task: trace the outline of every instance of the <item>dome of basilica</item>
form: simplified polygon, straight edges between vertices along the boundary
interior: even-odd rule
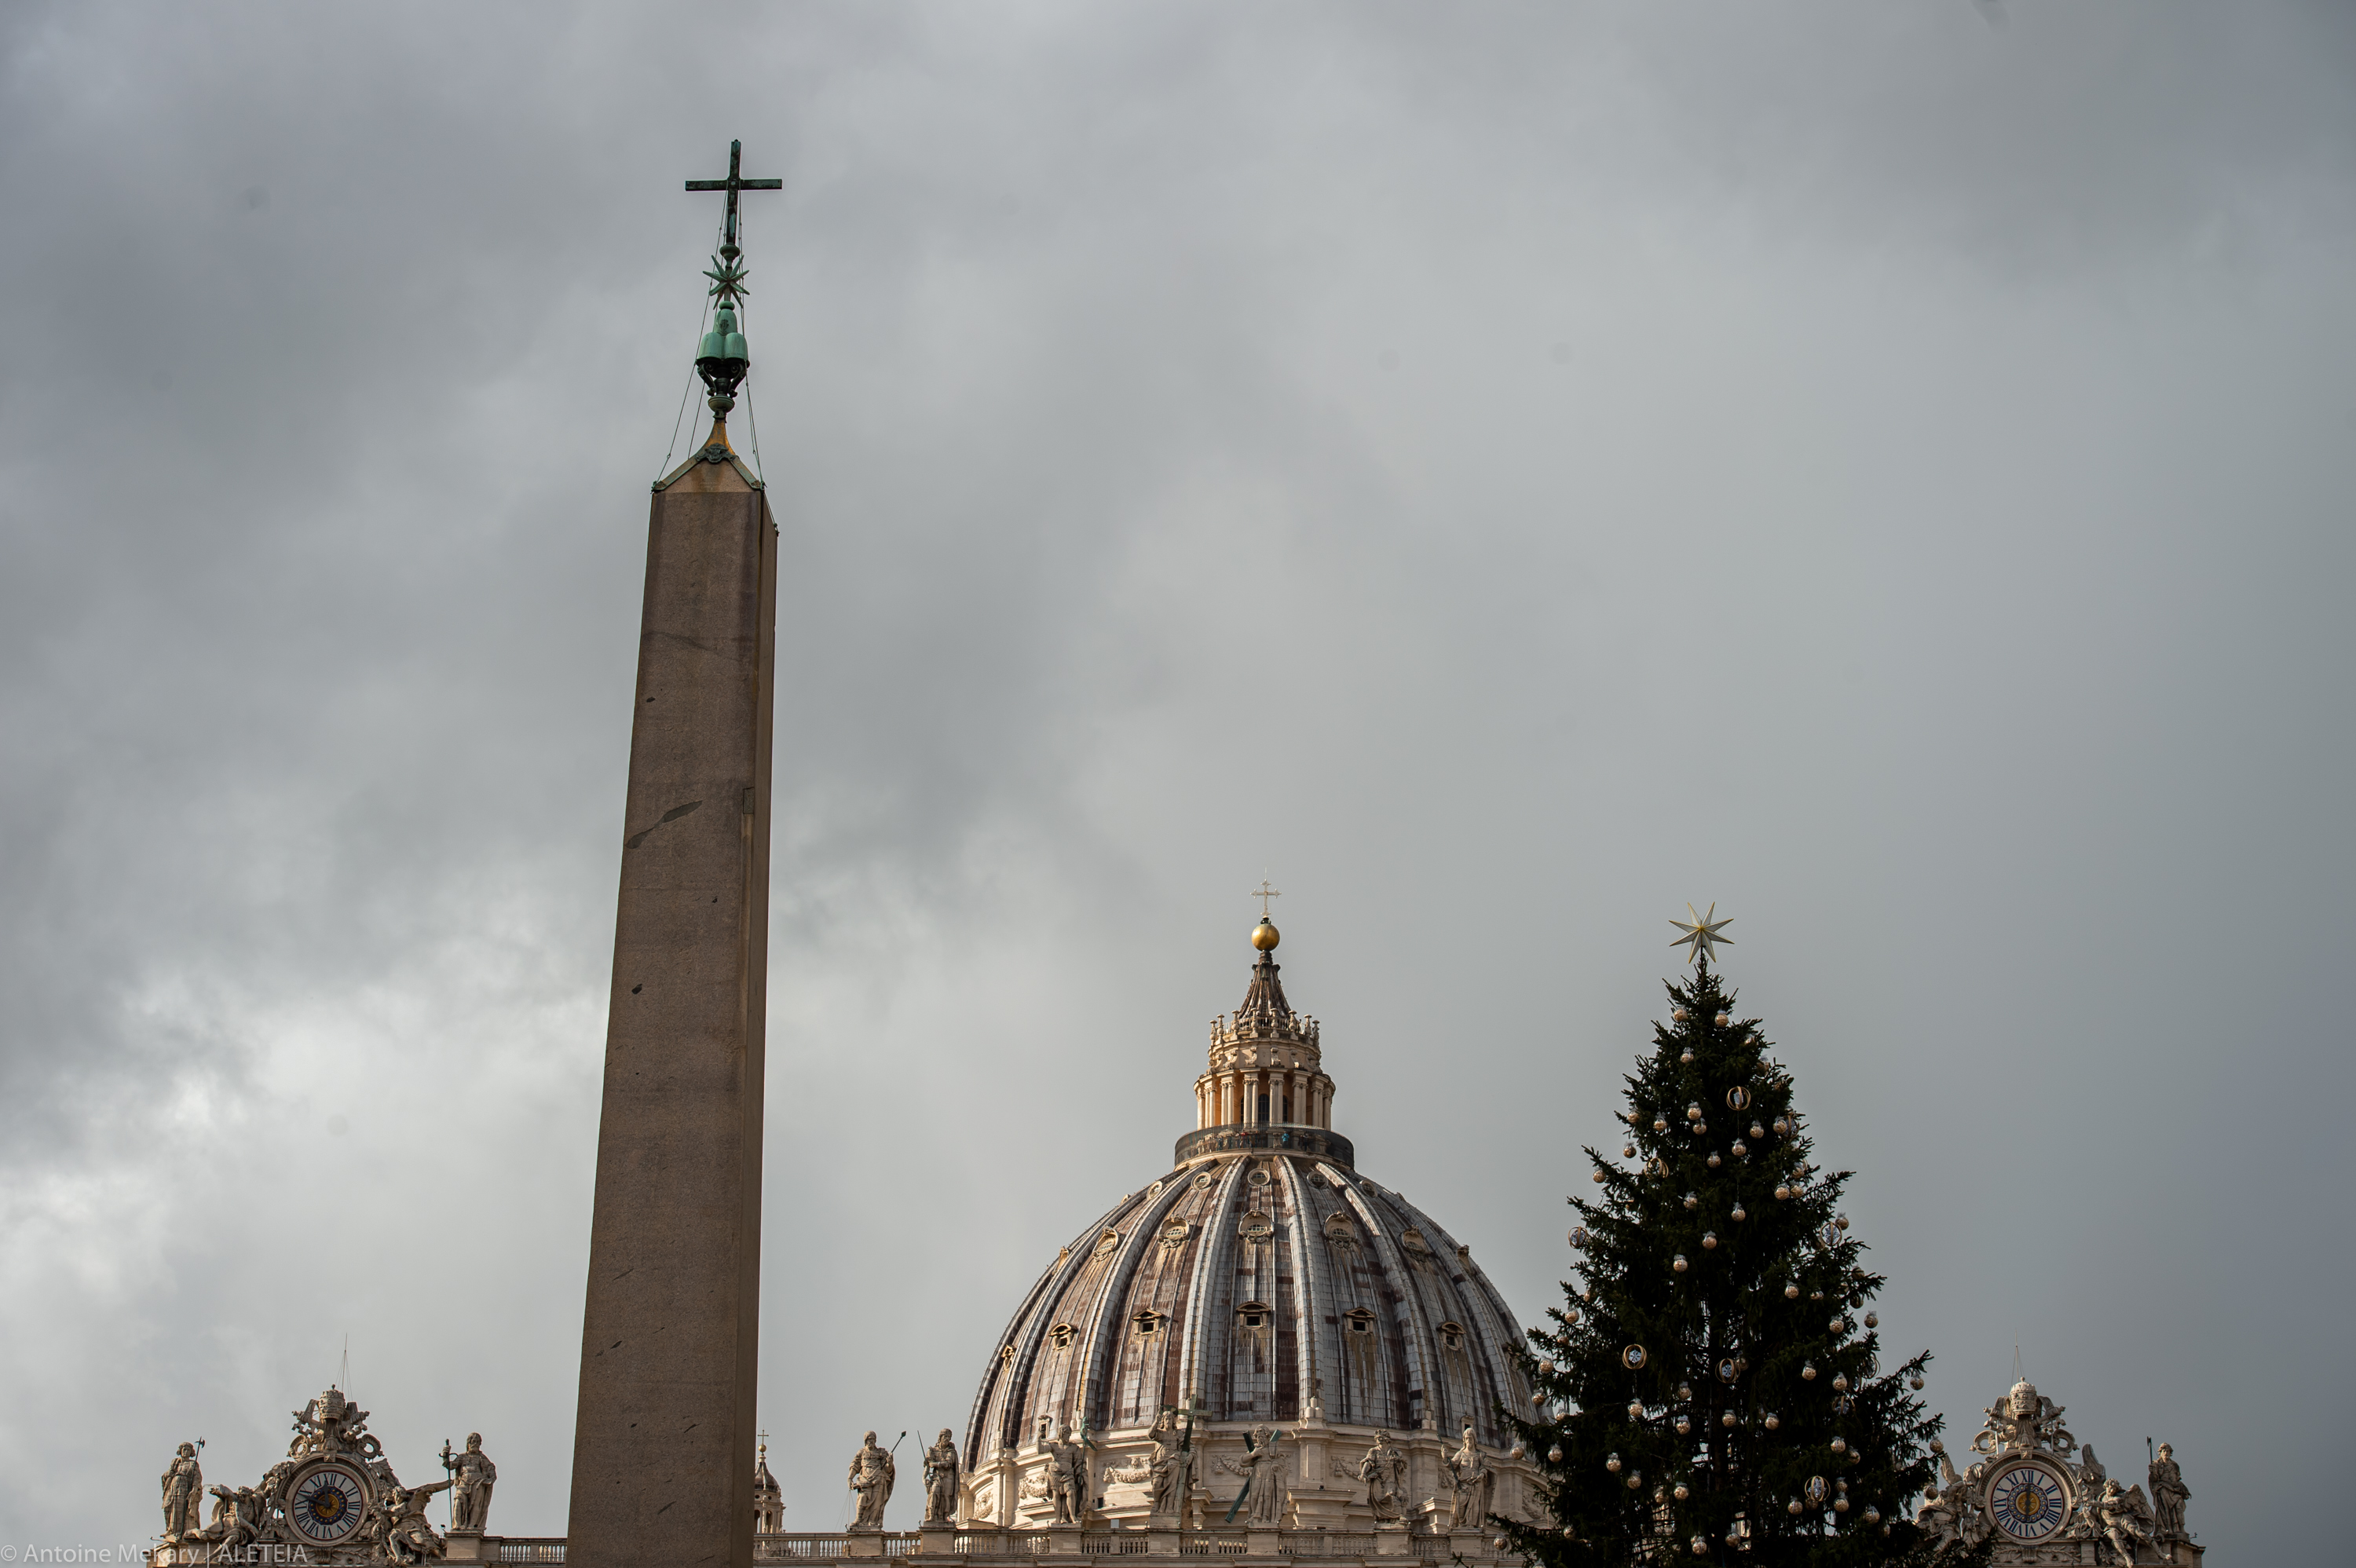
[[[1259,1426],[1312,1433],[1290,1487],[1302,1521],[1363,1527],[1373,1516],[1354,1467],[1378,1430],[1406,1443],[1417,1498],[1446,1492],[1442,1450],[1457,1447],[1466,1428],[1505,1474],[1520,1468],[1498,1407],[1526,1405],[1529,1392],[1511,1357],[1523,1337],[1505,1301],[1448,1231],[1405,1198],[1358,1173],[1353,1144],[1332,1129],[1333,1080],[1323,1071],[1319,1025],[1288,1005],[1272,952],[1275,929],[1264,922],[1253,936],[1259,952],[1242,1006],[1212,1024],[1208,1067],[1195,1082],[1196,1127],[1177,1139],[1172,1168],[1114,1205],[1059,1253],[1016,1309],[983,1374],[966,1435],[969,1520],[1011,1525],[1037,1521],[1043,1488],[1024,1485],[1029,1459],[1064,1428],[1118,1455],[1182,1424],[1211,1456]],[[1109,1518],[1145,1508],[1113,1486],[1098,1502]]]

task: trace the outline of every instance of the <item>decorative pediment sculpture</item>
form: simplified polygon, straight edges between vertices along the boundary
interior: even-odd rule
[[[1959,1474],[1940,1443],[1933,1444],[1942,1476],[1917,1513],[1915,1523],[1939,1539],[1976,1545],[1995,1534],[2000,1561],[2028,1561],[2024,1554],[2051,1543],[2094,1541],[2105,1560],[2124,1565],[2143,1562],[2198,1560],[2174,1558],[2173,1544],[2190,1541],[2182,1527],[2183,1482],[2169,1448],[2160,1447],[2149,1478],[2161,1501],[2156,1508],[2140,1485],[2125,1485],[2109,1476],[2090,1445],[2081,1445],[2063,1423],[2064,1409],[2023,1379],[1985,1412],[1985,1424],[1969,1446],[1977,1458]]]
[[[255,1487],[210,1487],[215,1500],[211,1520],[199,1530],[195,1521],[203,1485],[193,1445],[183,1445],[164,1478],[166,1532],[153,1559],[156,1564],[216,1561],[263,1545],[302,1549],[308,1562],[328,1568],[419,1563],[445,1555],[444,1539],[427,1523],[423,1510],[433,1496],[454,1486],[452,1478],[416,1488],[405,1487],[385,1459],[381,1442],[366,1429],[369,1415],[338,1389],[331,1388],[293,1413],[293,1436],[284,1457],[272,1466]],[[468,1505],[487,1508],[492,1472],[477,1438],[469,1444],[476,1489]]]

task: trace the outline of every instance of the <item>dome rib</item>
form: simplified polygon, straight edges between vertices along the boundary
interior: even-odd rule
[[[1426,1394],[1430,1385],[1429,1370],[1421,1350],[1431,1327],[1422,1317],[1419,1301],[1413,1286],[1412,1268],[1397,1236],[1387,1227],[1369,1218],[1369,1230],[1385,1260],[1390,1319],[1395,1326],[1400,1371],[1397,1418],[1405,1429],[1417,1429],[1430,1412]],[[1373,1214],[1376,1206],[1356,1189],[1372,1183],[1354,1182],[1349,1191],[1359,1200],[1362,1213]],[[1409,1287],[1404,1291],[1396,1288],[1402,1282]]]
[[[1296,1328],[1294,1379],[1296,1409],[1305,1412],[1312,1398],[1322,1400],[1321,1359],[1317,1353],[1322,1336],[1312,1283],[1319,1259],[1304,1221],[1311,1207],[1300,1169],[1292,1161],[1279,1162],[1274,1174],[1287,1192],[1289,1213],[1285,1223],[1293,1243],[1292,1305]]]
[[[1160,1192],[1150,1189],[1107,1273],[1100,1298],[1116,1303],[1118,1310],[1095,1313],[1090,1328],[1090,1343],[1072,1401],[1075,1425],[1100,1426],[1092,1418],[1101,1392],[1108,1404],[1117,1394],[1124,1328],[1133,1324],[1133,1286],[1148,1245],[1158,1245],[1158,1231],[1183,1195],[1176,1183],[1165,1180]]]

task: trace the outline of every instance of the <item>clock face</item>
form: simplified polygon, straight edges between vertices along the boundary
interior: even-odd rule
[[[353,1470],[331,1464],[311,1471],[295,1484],[288,1508],[289,1521],[306,1541],[327,1545],[343,1540],[358,1530],[366,1511],[366,1491],[360,1477]]]
[[[1988,1485],[1988,1509],[1994,1523],[2008,1538],[2023,1542],[2038,1542],[2052,1537],[2062,1527],[2070,1512],[2069,1492],[2060,1475],[2041,1464],[2023,1463],[2000,1472]]]

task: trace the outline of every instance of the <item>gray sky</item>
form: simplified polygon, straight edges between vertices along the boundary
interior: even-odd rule
[[[340,1357],[405,1476],[475,1428],[502,1467],[495,1530],[562,1531],[646,504],[684,387],[715,201],[680,193],[738,138],[785,194],[747,198],[755,408],[783,535],[763,1400],[793,1528],[837,1528],[858,1433],[956,1426],[1018,1292],[1188,1127],[1208,1019],[1242,995],[1253,882],[1274,878],[1290,997],[1319,1018],[1360,1162],[1467,1240],[1526,1322],[1568,1267],[1562,1208],[1654,1015],[1687,900],[1735,915],[1726,968],[1781,1047],[1879,1268],[1888,1342],[1937,1352],[1930,1396],[1966,1436],[2021,1358],[2115,1472],[2138,1473],[2146,1435],[2177,1444],[2201,1537],[2244,1560],[2337,1552],[2329,1509],[2356,1370],[2341,1322],[2356,1277],[2340,1130],[2356,1090],[2344,976],[2356,416],[2356,14],[2333,5],[830,5],[655,8],[11,5],[0,20],[0,1541],[144,1542],[171,1444],[204,1435],[209,1479],[253,1479]]]

